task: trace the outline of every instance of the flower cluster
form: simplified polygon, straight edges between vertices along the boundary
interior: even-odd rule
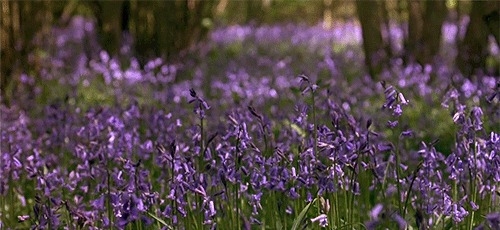
[[[37,84],[39,102],[22,96],[9,107],[1,104],[0,228],[78,229],[141,228],[185,229],[318,228],[413,228],[426,229],[433,226],[463,225],[496,228],[499,222],[500,148],[498,86],[495,76],[478,76],[467,78],[458,74],[442,63],[421,67],[417,64],[404,64],[399,60],[381,74],[382,85],[357,68],[363,61],[352,46],[359,42],[359,28],[350,23],[333,34],[315,27],[305,30],[299,26],[267,27],[233,27],[217,30],[212,34],[212,40],[187,54],[183,63],[167,63],[160,59],[151,60],[142,66],[133,57],[127,65],[104,52],[92,51],[86,64],[71,70],[71,82],[53,73],[43,72],[71,89],[59,95]],[[330,52],[331,40],[348,45],[344,52]],[[339,35],[356,27],[349,40]],[[54,60],[60,60],[66,54],[54,53]],[[26,74],[25,84],[35,85]],[[299,81],[295,81],[298,72],[304,72]],[[315,40],[309,44],[307,37],[313,35]],[[71,43],[61,42],[61,48]]]

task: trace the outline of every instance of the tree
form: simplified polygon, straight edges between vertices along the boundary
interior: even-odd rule
[[[178,0],[174,1],[157,1],[153,2],[145,1],[131,1],[131,15],[130,19],[132,23],[130,32],[134,38],[137,52],[141,57],[160,56],[170,58],[182,50],[201,40],[208,32],[208,28],[203,24],[203,20],[211,20],[214,5],[214,1],[199,1]]]
[[[3,100],[6,100],[6,91],[12,80],[12,71],[17,59],[15,49],[16,37],[20,37],[19,18],[19,2],[2,1],[0,6],[1,6],[2,17],[0,21],[1,25],[1,58],[2,56],[0,91],[1,91]]]
[[[487,25],[487,26],[489,29],[489,31],[494,37],[498,46],[500,46],[500,17],[499,10],[495,10],[488,14],[483,17],[483,19]]]
[[[1,51],[2,61],[0,70],[1,76],[0,89],[2,98],[6,104],[17,86],[18,78],[22,72],[26,72],[35,71],[41,67],[40,57],[34,54],[33,58],[27,58],[36,48],[36,44],[41,45],[51,38],[50,33],[54,18],[53,12],[55,7],[60,5],[56,2],[46,1],[2,1],[0,5],[2,14],[1,21]]]
[[[427,64],[432,62],[435,56],[439,54],[442,37],[441,28],[447,14],[447,9],[444,1],[428,1],[424,2],[416,1],[408,1],[408,8],[409,17],[408,26],[408,36],[406,42],[406,46],[407,56],[411,61],[415,61],[421,64]]]
[[[423,16],[423,9],[421,1],[408,1],[408,36],[406,40],[405,48],[407,57],[411,61],[415,61],[416,57],[417,50],[421,49],[422,44],[420,43],[422,39],[422,32],[424,27]]]
[[[100,42],[102,46],[106,51],[112,55],[117,55],[121,46],[122,30],[125,25],[122,19],[125,12],[123,12],[124,0],[116,0],[114,1],[96,1],[97,9],[96,16],[98,23]]]
[[[445,1],[425,1],[426,7],[424,18],[424,29],[422,32],[422,38],[423,48],[417,54],[417,61],[421,63],[430,63],[437,54],[438,56],[440,49],[440,44],[442,40],[442,26],[447,15],[447,9]]]
[[[384,43],[381,32],[380,5],[380,3],[376,1],[356,1],[356,7],[359,20],[361,24],[362,29],[363,47],[365,55],[365,63],[368,68],[370,74],[374,79],[381,72],[387,57],[386,53],[384,49]]]
[[[488,18],[488,15],[494,14],[500,10],[500,2],[473,1],[472,4],[470,14],[470,19],[464,39],[459,43],[459,50],[456,63],[464,75],[472,75],[477,70],[484,70],[486,66],[486,57],[488,54],[488,38],[490,31],[487,23],[496,21],[493,19],[486,21],[484,20]],[[498,17],[497,19],[497,26],[498,24]],[[498,32],[498,27],[496,29]]]
[[[116,1],[95,1],[92,7],[98,22],[102,47],[112,55],[118,55],[122,42],[122,38],[123,32],[130,32],[135,41],[135,50],[140,60],[145,60],[150,57],[157,56],[161,56],[169,58],[176,54],[182,50],[197,42],[207,34],[208,28],[203,25],[203,21],[212,17],[212,9],[214,5],[214,0],[183,0],[161,1],[147,1],[120,0]]]

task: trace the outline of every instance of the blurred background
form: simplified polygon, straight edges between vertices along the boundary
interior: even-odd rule
[[[110,1],[71,1],[1,1],[1,83],[2,97],[14,89],[22,74],[28,72],[35,73],[55,63],[47,64],[44,59],[62,51],[58,49],[68,36],[78,36],[80,43],[73,45],[68,49],[79,50],[89,61],[99,55],[100,50],[105,50],[112,57],[136,57],[142,66],[151,58],[160,57],[169,62],[182,61],[182,54],[199,45],[216,29],[237,25],[249,25],[253,26],[298,24],[306,26],[319,26],[326,30],[347,25],[354,30],[359,29],[367,71],[374,79],[393,57],[408,62],[417,62],[423,65],[434,62],[439,58],[443,40],[453,40],[456,48],[453,60],[465,76],[480,72],[498,75],[499,15],[500,1],[423,1],[391,0],[387,1],[281,0],[256,0],[248,1],[214,0],[199,1],[193,0],[149,1],[124,0]],[[65,36],[57,36],[72,27],[82,28]]]

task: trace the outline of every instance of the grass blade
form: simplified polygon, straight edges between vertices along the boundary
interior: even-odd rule
[[[147,212],[147,214],[158,222],[161,223],[161,224],[169,229],[173,230],[174,228],[166,223],[166,222],[153,214],[149,212]]]
[[[315,199],[305,206],[303,210],[302,210],[294,221],[292,226],[291,230],[299,230],[300,225],[304,222],[305,218],[306,215],[312,204],[317,201],[317,198],[315,198]]]

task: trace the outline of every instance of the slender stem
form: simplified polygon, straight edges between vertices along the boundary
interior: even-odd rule
[[[203,171],[204,165],[203,167],[204,159],[204,150],[205,146],[204,129],[204,118],[200,117],[200,144],[200,151],[198,161],[198,170],[200,173]],[[201,196],[197,196],[197,205],[198,217],[201,229],[202,227],[203,229],[203,208],[202,210],[203,202]]]
[[[264,151],[266,154],[266,156],[269,156],[273,154],[269,152],[268,144],[267,135],[265,131],[265,127],[264,124],[261,124],[262,132],[264,143]]]
[[[234,229],[240,229],[239,218],[239,211],[238,194],[239,190],[237,185],[235,185],[234,194],[234,204],[236,208],[235,217],[235,219],[236,225]]]
[[[113,220],[113,211],[111,203],[111,191],[110,193],[111,187],[111,176],[109,170],[109,160],[108,160],[106,169],[107,177],[107,198],[106,203],[108,215],[109,223],[111,229],[113,226],[114,221]]]
[[[334,203],[334,218],[336,227],[340,226],[339,208],[339,203],[338,194],[338,190],[333,196],[332,198]],[[338,177],[336,171],[334,175],[334,180],[335,186],[338,186]],[[333,166],[335,170],[336,167],[336,159],[334,159],[334,161]]]
[[[2,194],[2,196],[0,196],[0,210],[2,214],[0,217],[0,220],[3,221],[4,221],[4,217],[5,219],[4,215],[6,215],[3,213],[7,213],[5,211],[5,198]],[[11,203],[13,202],[11,201],[10,201]],[[9,224],[9,222],[6,223]],[[10,188],[9,189],[10,191]]]
[[[401,175],[399,167],[400,163],[399,155],[399,151],[396,151],[396,182],[397,188],[398,194],[397,192],[398,206],[399,212],[402,216],[403,215],[402,211],[401,194],[401,188],[400,181]]]
[[[458,184],[457,180],[454,180],[453,183],[453,202],[456,202],[458,199]],[[444,225],[444,220],[443,222],[443,227]]]
[[[233,219],[232,224],[234,224],[233,229],[240,229],[239,218],[239,211],[240,213],[238,198],[239,188],[237,183],[236,183],[234,184],[233,185],[233,206],[235,206],[236,212],[236,213],[232,212],[233,208],[231,208],[231,211]],[[238,129],[238,134],[235,145],[235,154],[234,158],[235,172],[238,173],[240,168],[240,151],[239,147],[240,141],[241,128]]]
[[[8,199],[11,204],[15,203],[14,202],[14,189],[12,177],[12,173],[9,173],[9,187],[8,191],[9,197]],[[10,216],[9,214],[9,219],[13,219],[15,215],[13,206],[11,205],[9,205],[9,210]],[[2,210],[5,206],[2,205]],[[2,195],[2,199],[3,201],[3,197]]]
[[[48,208],[47,207],[48,214],[47,212],[48,216],[48,227],[49,229],[53,229],[52,226],[52,209],[51,205],[50,194],[48,198],[47,196],[47,206]]]
[[[358,165],[358,162],[356,161],[352,169],[351,180],[350,187],[352,191],[349,195],[350,201],[349,206],[347,206],[349,211],[349,218],[348,223],[353,223],[354,217],[354,201],[355,193],[354,189],[355,181],[356,176],[357,178],[356,169]],[[358,150],[358,155],[359,157],[360,153]]]
[[[476,189],[476,185],[477,165],[477,146],[475,143],[473,148],[474,150],[474,167],[473,172],[470,172],[470,185],[471,201],[474,203],[476,203],[476,194],[477,196]],[[473,229],[474,220],[475,214],[476,211],[471,209],[470,221],[469,224],[468,229]]]
[[[202,170],[203,164],[202,166],[204,155],[204,149],[205,145],[204,130],[204,119],[202,118],[200,118],[200,137],[201,135],[200,144],[200,151],[199,155],[200,171]]]
[[[313,150],[314,156],[318,157],[317,156],[317,127],[315,103],[315,94],[314,90],[311,90],[312,100],[312,110],[313,128]]]
[[[414,183],[417,176],[418,171],[419,171],[422,164],[423,163],[420,163],[415,170],[413,174],[413,177],[410,183],[406,196],[404,206],[403,213],[401,213],[402,217],[405,218],[406,211],[408,206],[408,204],[412,189]]]
[[[198,218],[196,214],[197,209],[196,211],[197,206],[194,210],[193,208],[190,197],[192,196],[186,195],[186,199],[188,208],[189,208],[189,212],[188,213],[192,215],[188,215],[192,218],[192,222],[194,226],[193,230],[194,229],[201,229],[201,225],[199,228],[198,224],[199,224]],[[197,199],[199,197],[195,195]]]
[[[177,211],[175,198],[171,200],[172,211],[171,224],[173,227],[174,225],[174,218],[176,214],[176,210]],[[175,178],[174,163],[175,160],[173,155],[172,153],[172,158],[171,175],[172,176],[171,183],[171,190],[173,187],[174,182]],[[178,196],[177,195],[177,193],[174,189],[174,197]]]
[[[400,215],[404,215],[403,213],[401,197],[402,196],[401,191],[401,182],[400,161],[400,138],[398,137],[395,153],[395,157],[396,163],[395,162],[396,178],[397,194],[398,210]],[[400,133],[402,132],[397,132]]]
[[[328,211],[329,219],[330,223],[332,223],[332,228],[335,228],[336,224],[336,219],[335,215],[337,207],[337,203],[335,200],[335,195],[334,197],[333,193],[327,193],[326,196],[328,198],[327,202],[328,201],[330,206],[330,210]]]
[[[343,215],[344,221],[345,219],[347,223],[348,222],[349,212],[352,210],[348,210],[348,193],[349,193],[348,189],[345,189],[344,192],[344,207],[347,207],[345,208],[344,209],[344,217]]]

